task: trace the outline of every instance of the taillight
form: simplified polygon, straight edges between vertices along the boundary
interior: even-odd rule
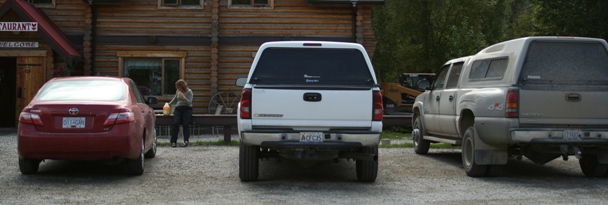
[[[251,119],[251,89],[244,89],[242,92],[241,96],[240,109],[240,118],[243,119]]]
[[[28,124],[33,124],[37,125],[42,126],[44,125],[39,115],[38,114],[26,113],[21,113],[19,118],[19,122],[21,123]]]
[[[114,113],[110,114],[106,121],[104,122],[104,126],[107,126],[117,124],[133,122],[135,120],[134,113],[132,112],[123,112],[119,113]]]
[[[514,89],[508,91],[507,95],[505,111],[505,117],[510,118],[517,118],[518,116],[518,91]]]
[[[373,94],[373,121],[382,121],[383,117],[383,109],[382,94],[378,91],[374,91]]]

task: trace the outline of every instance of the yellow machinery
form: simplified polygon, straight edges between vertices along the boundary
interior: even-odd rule
[[[416,97],[423,92],[424,92],[425,88],[418,88],[418,82],[424,79],[430,82],[432,81],[435,74],[433,73],[403,73],[399,78],[399,83],[384,83],[382,88],[382,92],[384,105],[384,114],[397,114],[407,112],[411,112],[411,109]]]

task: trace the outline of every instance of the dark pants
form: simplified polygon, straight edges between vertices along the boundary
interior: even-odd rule
[[[179,131],[180,125],[184,126],[183,127],[183,131],[184,141],[189,141],[190,131],[190,126],[192,114],[192,107],[188,106],[180,106],[176,107],[173,114],[174,114],[174,122],[172,126],[170,143],[175,143],[177,142],[177,138]]]

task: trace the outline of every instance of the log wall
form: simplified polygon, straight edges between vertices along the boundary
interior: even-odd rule
[[[365,46],[369,54],[373,57],[376,42],[372,30],[372,6],[363,4],[357,6],[354,11],[352,4],[311,4],[304,0],[275,0],[270,8],[257,7],[246,8],[230,7],[228,0],[205,0],[201,9],[158,8],[158,0],[125,0],[116,4],[92,6],[82,0],[56,0],[56,8],[41,8],[70,39],[83,54],[84,64],[79,74],[86,75],[118,76],[119,60],[117,52],[126,51],[167,52],[178,51],[187,53],[185,60],[185,79],[195,94],[195,113],[207,113],[207,106],[212,95],[218,92],[234,92],[240,95],[241,88],[234,86],[236,78],[247,76],[256,51],[263,42],[283,40],[317,40],[357,42]],[[160,96],[159,101],[164,102],[170,100],[171,96]],[[353,29],[353,14],[356,14],[355,23],[356,27]]]

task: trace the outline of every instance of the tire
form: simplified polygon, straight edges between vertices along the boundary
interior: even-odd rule
[[[608,168],[608,164],[600,164],[597,160],[597,155],[583,154],[581,159],[579,160],[579,164],[583,173],[586,177],[605,177],[608,173],[607,174]]]
[[[423,139],[424,131],[424,129],[421,123],[421,121],[420,116],[416,116],[413,127],[412,136],[414,146],[414,150],[416,154],[427,154],[429,150],[430,146],[430,141],[426,140]]]
[[[21,173],[25,175],[29,175],[37,173],[37,172],[39,168],[40,160],[25,159],[19,158],[19,168]]]
[[[239,176],[241,180],[245,182],[250,181],[257,181],[259,174],[259,154],[260,150],[259,146],[248,146],[241,142],[240,144],[239,157]]]
[[[375,182],[376,178],[377,178],[378,164],[378,160],[371,161],[365,160],[356,160],[356,173],[357,177],[360,182]],[[364,153],[373,154],[378,155],[378,147],[366,147],[362,149],[363,154]]]
[[[126,161],[127,165],[127,173],[131,175],[142,175],[144,172],[144,140],[142,139],[140,154],[138,158],[134,160],[129,159]]]
[[[153,137],[152,147],[149,151],[145,153],[144,157],[147,158],[154,158],[156,156],[157,148],[157,137],[156,130],[154,130]]]
[[[462,163],[465,171],[468,176],[473,177],[483,177],[486,173],[487,165],[478,165],[475,161],[475,145],[474,138],[475,140],[474,131],[474,127],[469,127],[466,131],[463,138],[462,147]]]

